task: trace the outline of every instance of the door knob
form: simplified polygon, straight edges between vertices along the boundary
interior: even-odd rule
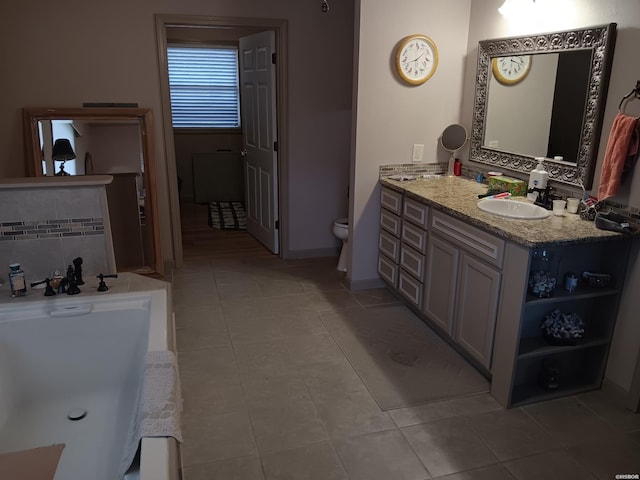
[[[244,149],[240,151],[241,156],[244,157],[246,156],[248,152],[246,151],[248,150]]]

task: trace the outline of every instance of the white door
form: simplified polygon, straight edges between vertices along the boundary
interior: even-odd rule
[[[239,44],[239,52],[242,122],[243,128],[246,204],[248,232],[274,253],[279,254],[278,206],[277,136],[276,107],[276,73],[273,61],[275,49],[275,34],[272,30],[241,38]]]

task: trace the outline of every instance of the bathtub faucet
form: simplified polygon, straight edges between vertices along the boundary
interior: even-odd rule
[[[78,286],[76,274],[74,269],[70,264],[67,269],[66,277],[62,279],[59,289],[59,293],[66,293],[69,295],[73,295],[81,293],[81,292]]]
[[[46,286],[44,296],[51,296],[56,295],[56,291],[53,288],[50,283],[51,279],[47,278],[45,279],[37,282],[33,282],[30,284],[32,288],[41,284],[46,283]]]
[[[82,276],[82,267],[83,261],[82,257],[78,257],[73,260],[74,269],[74,273],[76,280],[76,284],[79,285],[84,285],[84,282]]]
[[[116,278],[119,276],[116,274],[110,274],[106,275],[102,274],[100,274],[95,278],[98,278],[100,281],[98,286],[97,291],[102,292],[107,291],[108,287],[104,281],[104,278]]]

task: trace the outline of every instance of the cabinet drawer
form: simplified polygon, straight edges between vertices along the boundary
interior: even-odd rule
[[[388,188],[382,187],[381,190],[381,206],[399,215],[401,214],[402,210],[402,193],[392,190]]]
[[[400,237],[401,231],[401,218],[387,210],[381,208],[380,219],[380,226],[384,229],[392,234],[396,237]]]
[[[383,255],[379,255],[378,260],[378,272],[383,279],[388,283],[395,288],[397,288],[398,282],[398,275],[399,269],[398,265]]]
[[[409,245],[417,250],[421,253],[425,254],[427,247],[427,232],[424,230],[413,225],[408,222],[403,222],[401,229],[401,233],[400,237],[403,243]]]
[[[417,201],[413,200],[409,198],[405,198],[402,216],[404,220],[408,220],[413,223],[427,230],[428,222],[428,213],[429,207]]]
[[[382,230],[379,237],[379,251],[383,253],[392,260],[397,263],[399,262],[400,250],[400,240],[397,238]]]
[[[419,308],[421,308],[423,284],[417,280],[411,275],[402,269],[400,268],[398,278],[398,290],[406,299]]]
[[[504,253],[505,241],[480,229],[476,228],[450,216],[437,211],[433,211],[431,217],[431,228],[435,231],[439,232],[443,237],[454,242],[465,250],[493,265],[502,268]]]
[[[424,282],[425,262],[425,256],[422,254],[405,245],[401,245],[400,260],[400,266],[419,280]]]

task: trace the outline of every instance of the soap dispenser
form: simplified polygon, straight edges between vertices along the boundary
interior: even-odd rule
[[[538,191],[532,191],[533,188],[541,189],[542,190],[546,188],[549,174],[545,169],[543,162],[545,157],[536,157],[537,165],[535,169],[531,171],[529,179],[527,197],[529,201],[534,202],[538,199],[539,193]]]

